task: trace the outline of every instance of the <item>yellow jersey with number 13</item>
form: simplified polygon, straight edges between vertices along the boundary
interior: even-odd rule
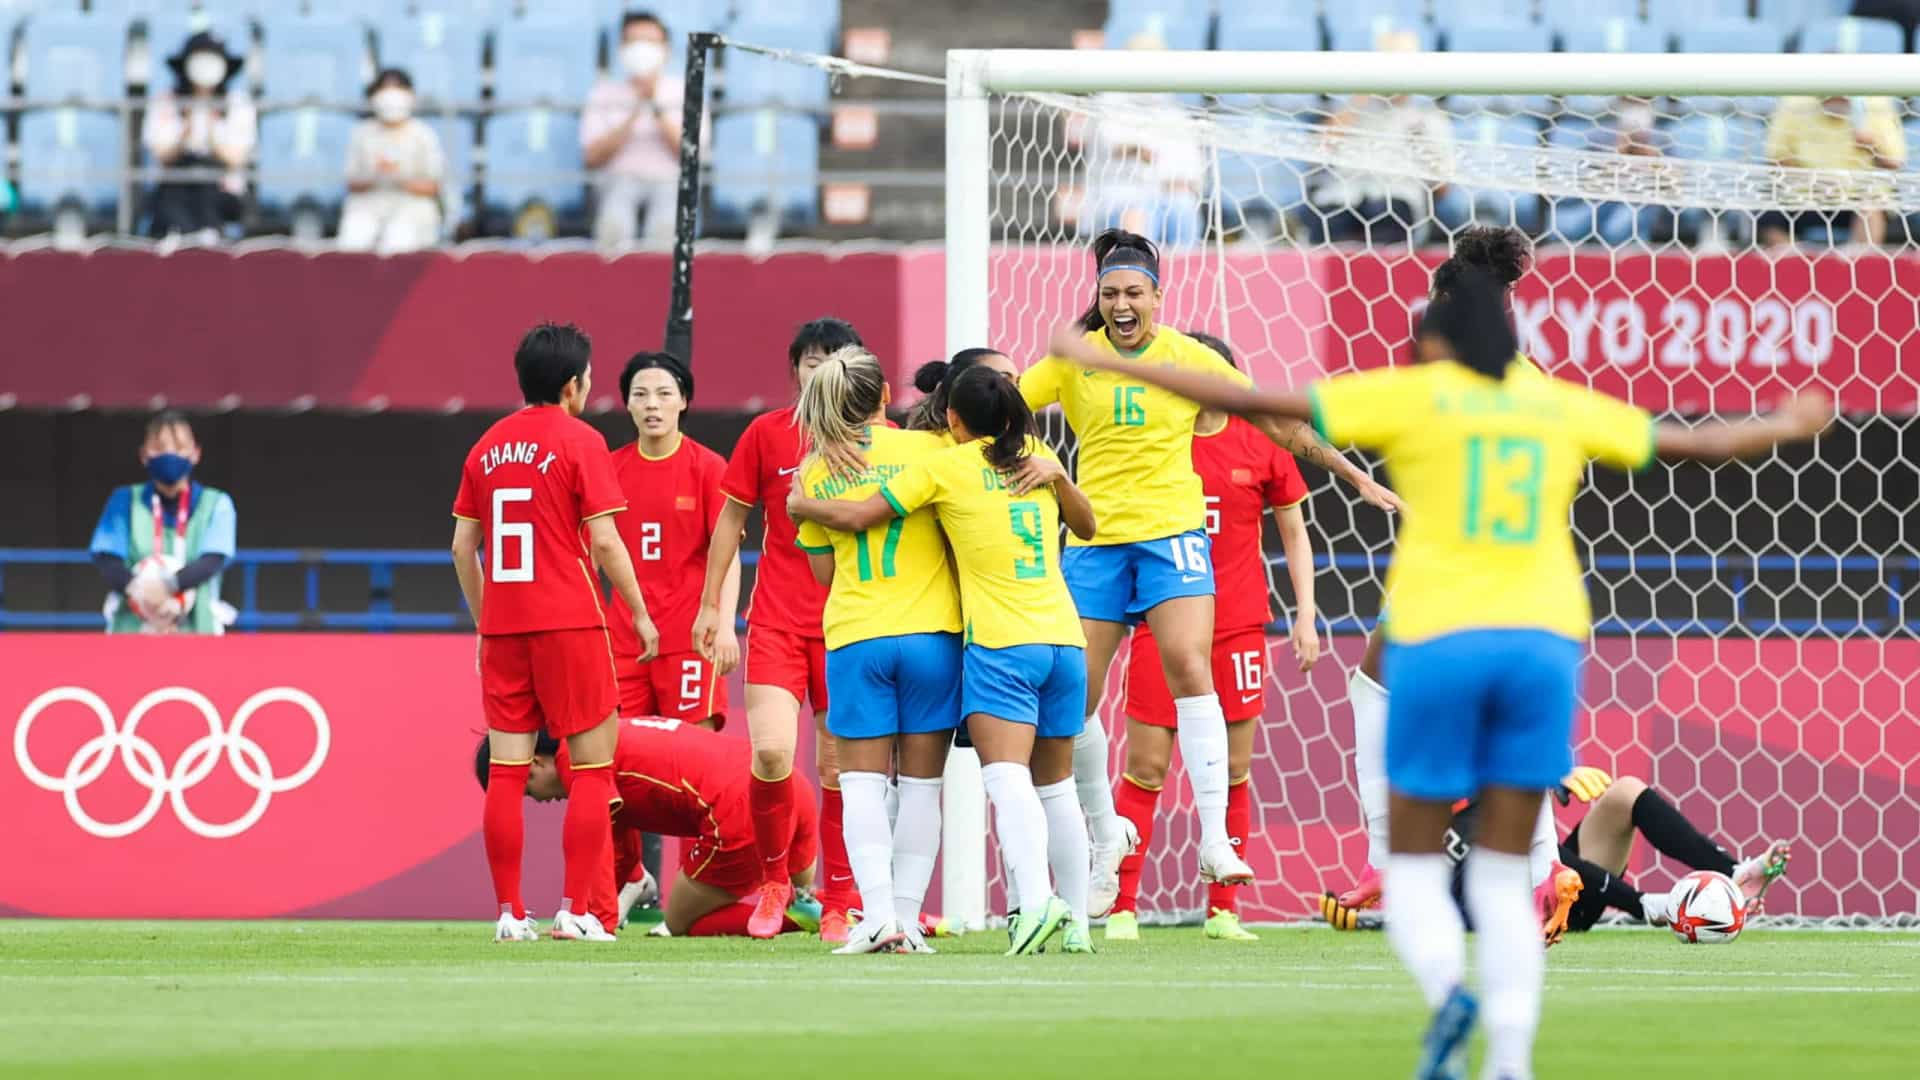
[[[1310,387],[1316,429],[1334,445],[1354,444],[1380,452],[1406,510],[1387,581],[1389,640],[1406,645],[1462,630],[1504,628],[1539,629],[1583,641],[1591,629],[1591,611],[1571,533],[1569,508],[1590,460],[1634,470],[1653,460],[1653,421],[1647,412],[1616,399],[1531,371],[1517,358],[1502,382],[1449,361],[1338,376]]]
[[[1077,614],[1059,565],[1059,508],[1050,487],[1015,496],[985,456],[986,440],[977,440],[948,448],[888,479],[879,490],[899,515],[913,515],[927,507],[935,507],[955,560],[967,643],[995,649],[1029,644],[1086,645]],[[1054,458],[1053,452],[1037,439],[1029,439],[1028,452]]]
[[[1020,378],[1021,395],[1035,412],[1058,401],[1079,445],[1074,479],[1094,508],[1100,526],[1095,540],[1084,542],[1070,536],[1067,543],[1107,545],[1161,539],[1204,527],[1204,492],[1192,465],[1193,429],[1199,406],[1177,394],[1113,373],[1092,371],[1051,355],[1030,366]],[[1152,342],[1141,353],[1128,355],[1145,363],[1205,372],[1250,385],[1250,380],[1210,348],[1170,328],[1159,327]],[[1107,353],[1117,353],[1103,329],[1086,333],[1085,340]]]

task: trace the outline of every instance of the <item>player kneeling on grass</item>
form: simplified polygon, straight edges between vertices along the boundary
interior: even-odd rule
[[[666,900],[663,926],[670,936],[744,936],[762,881],[748,796],[752,747],[746,740],[726,737],[670,718],[642,717],[621,720],[612,766],[618,795],[613,816],[613,855],[591,895],[590,911],[611,934],[641,890],[616,887],[640,880],[640,836],[646,833],[684,838],[680,869]],[[575,780],[566,746],[542,734],[526,782],[526,796],[542,802],[568,798]],[[811,791],[796,803],[788,855],[789,878],[796,891],[811,886],[819,832]],[[819,906],[803,897],[789,904],[783,931],[816,932],[819,924]],[[487,745],[483,740],[476,754],[476,774],[484,790],[489,778]]]

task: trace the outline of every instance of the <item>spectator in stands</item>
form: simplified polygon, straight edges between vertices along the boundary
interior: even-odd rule
[[[338,240],[341,249],[389,254],[418,250],[433,245],[439,236],[441,186],[446,160],[436,131],[413,116],[414,96],[412,80],[404,69],[388,68],[378,73],[367,94],[373,117],[358,124],[351,137],[346,168],[348,195],[343,205]]]
[[[637,233],[647,247],[663,248],[671,244],[676,210],[684,86],[680,78],[663,72],[668,54],[666,26],[654,13],[630,10],[623,18],[617,64],[626,77],[602,79],[593,87],[582,115],[580,137],[585,167],[597,173],[598,203],[594,227],[595,242],[605,251],[618,251],[633,247]],[[644,234],[637,222],[644,211]]]
[[[226,492],[191,481],[190,474],[202,456],[189,420],[178,412],[162,412],[149,420],[139,457],[149,476],[148,482],[116,488],[108,498],[89,546],[93,560],[109,591],[105,611],[109,633],[180,633],[219,634],[232,620],[233,610],[220,600],[221,573],[235,553],[236,511]]]
[[[183,236],[207,243],[217,239],[221,225],[238,217],[239,197],[246,191],[246,170],[257,144],[257,113],[248,95],[235,78],[245,59],[229,52],[221,38],[208,30],[195,33],[167,63],[175,74],[175,90],[158,94],[148,105],[141,136],[143,145],[156,163],[169,170],[196,170],[193,174],[160,182],[153,194],[151,234],[158,237]]]
[[[1088,236],[1116,227],[1148,237],[1164,248],[1198,244],[1202,233],[1200,194],[1206,183],[1206,159],[1187,114],[1175,95],[1160,93],[1106,93],[1097,96],[1097,118],[1086,146],[1087,202],[1079,224]],[[1150,31],[1128,40],[1129,50],[1160,50],[1166,48],[1164,40]]]
[[[1823,99],[1808,97],[1783,97],[1770,120],[1766,137],[1766,155],[1776,165],[1792,168],[1848,170],[1898,170],[1906,161],[1905,138],[1890,98],[1833,96]],[[1761,244],[1771,247],[1798,238],[1819,238],[1823,230],[1829,240],[1848,235],[1857,243],[1878,244],[1885,238],[1887,222],[1883,210],[1840,209],[1832,211],[1764,212],[1755,223]],[[1864,193],[1857,184],[1847,195],[1857,198]]]
[[[1633,240],[1646,244],[1668,241],[1676,235],[1676,217],[1672,207],[1653,202],[1631,204],[1623,202],[1588,203],[1580,200],[1565,200],[1554,209],[1553,230],[1561,239],[1576,243],[1595,236],[1608,247],[1619,247]],[[1655,159],[1666,157],[1671,139],[1661,127],[1653,102],[1641,96],[1619,97],[1598,124],[1585,133],[1584,149],[1628,158]],[[1639,175],[1623,177],[1623,187],[1658,199],[1666,182],[1658,165],[1648,168],[1646,163],[1621,162],[1621,170],[1635,169]]]
[[[1355,95],[1326,125],[1329,138],[1354,140],[1356,150],[1388,167],[1380,171],[1350,169],[1337,173],[1309,196],[1326,218],[1327,239],[1395,243],[1420,240],[1432,222],[1433,200],[1446,192],[1445,184],[1430,184],[1419,175],[1445,175],[1452,169],[1453,145],[1452,123],[1431,101],[1404,96]],[[1417,34],[1404,30],[1384,33],[1376,41],[1376,49],[1386,52],[1412,52],[1421,48]]]

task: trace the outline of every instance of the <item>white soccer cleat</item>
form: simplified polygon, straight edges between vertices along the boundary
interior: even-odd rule
[[[864,920],[850,929],[845,943],[831,951],[835,955],[858,955],[897,951],[907,937],[892,919]]]
[[[1114,815],[1120,827],[1114,835],[1091,845],[1091,877],[1088,896],[1088,914],[1094,918],[1104,917],[1111,912],[1119,894],[1119,871],[1121,862],[1139,846],[1139,835],[1137,827],[1129,818]]]
[[[646,932],[646,936],[665,938],[673,936],[664,922],[655,925]]]
[[[611,942],[616,940],[615,935],[607,932],[599,919],[590,914],[577,915],[563,908],[554,918],[550,932],[553,939],[598,942]]]
[[[1222,841],[1203,848],[1200,854],[1200,876],[1204,882],[1231,885],[1251,885],[1255,879],[1252,868],[1240,858],[1231,841]]]
[[[1643,917],[1648,925],[1654,927],[1668,927],[1672,920],[1672,908],[1671,899],[1668,894],[1645,893],[1642,897]]]
[[[540,936],[537,921],[530,915],[522,919],[515,919],[510,912],[502,912],[496,924],[495,942],[529,942],[539,940]]]
[[[659,897],[659,889],[657,881],[651,873],[642,868],[642,879],[624,884],[618,895],[619,926],[624,929],[628,924],[630,913],[634,908],[647,906],[656,903]]]
[[[905,954],[914,954],[931,955],[937,951],[927,943],[919,925],[902,926],[903,939],[897,947],[895,951]]]

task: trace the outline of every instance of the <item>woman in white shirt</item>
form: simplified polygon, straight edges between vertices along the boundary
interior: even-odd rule
[[[155,236],[190,235],[207,242],[216,238],[221,224],[238,216],[238,197],[246,191],[245,171],[257,143],[257,113],[245,90],[233,83],[244,57],[229,53],[223,40],[209,31],[196,32],[168,62],[177,83],[172,93],[161,91],[149,102],[142,129],[142,144],[155,163],[167,170],[201,170],[201,175],[159,182],[153,194],[151,233]]]
[[[417,250],[434,245],[440,235],[441,185],[445,168],[444,153],[435,130],[413,116],[414,96],[411,78],[402,68],[387,68],[378,73],[368,93],[373,116],[357,125],[351,137],[346,168],[348,195],[343,206],[338,239],[340,249],[390,254]]]

